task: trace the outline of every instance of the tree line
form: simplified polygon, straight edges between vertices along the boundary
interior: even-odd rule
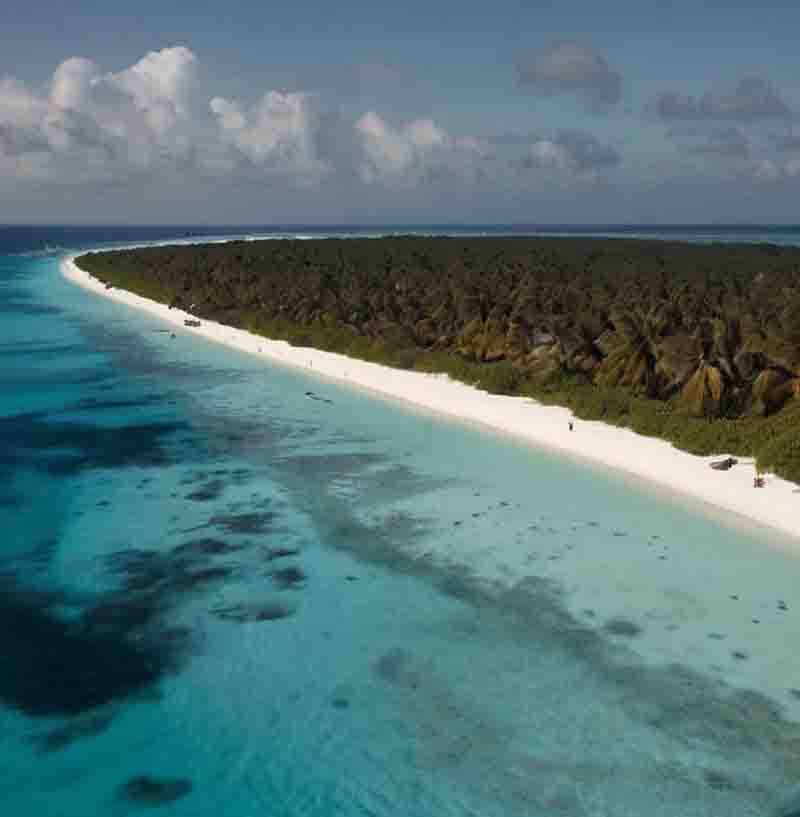
[[[724,450],[757,456],[763,465],[800,480],[800,249],[770,245],[695,244],[627,239],[497,237],[476,238],[400,236],[371,239],[266,240],[207,245],[156,247],[88,254],[77,263],[102,280],[211,319],[263,334],[401,367],[443,372],[496,392],[526,395],[571,406],[579,416],[627,425],[702,454]]]

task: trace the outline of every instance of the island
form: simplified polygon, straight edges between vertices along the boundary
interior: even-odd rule
[[[489,237],[408,237],[235,241],[219,244],[151,247],[84,254],[76,264],[107,286],[119,287],[194,315],[263,336],[399,368],[444,374],[492,393],[529,396],[543,403],[567,406],[578,418],[602,421],[668,440],[679,448],[698,454],[728,453],[755,457],[759,468],[800,482],[800,249],[760,244],[701,244],[629,239]]]

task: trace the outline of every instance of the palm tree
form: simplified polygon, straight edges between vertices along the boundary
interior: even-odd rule
[[[633,307],[629,309],[615,308],[610,319],[615,331],[611,337],[612,349],[596,370],[595,381],[598,385],[611,386],[627,386],[651,396],[655,394],[657,383],[655,368],[659,341],[668,324],[666,317],[661,309],[656,306],[652,306],[648,309]]]

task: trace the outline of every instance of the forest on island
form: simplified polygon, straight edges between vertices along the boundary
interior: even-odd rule
[[[578,416],[630,427],[640,433],[664,438],[693,453],[728,453],[757,456],[759,466],[800,482],[800,249],[770,245],[699,244],[625,239],[490,237],[478,238],[399,236],[385,238],[241,241],[204,245],[155,247],[86,254],[76,262],[100,280],[191,312],[195,316],[237,326],[258,334],[404,368],[440,372],[496,393],[519,394],[571,407]]]

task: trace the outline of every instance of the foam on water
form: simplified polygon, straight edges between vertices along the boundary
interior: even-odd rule
[[[5,364],[0,416],[3,546],[0,790],[8,813],[47,815],[132,814],[160,802],[162,814],[298,815],[664,815],[768,815],[799,778],[800,664],[789,645],[800,624],[791,591],[800,581],[800,563],[780,551],[768,534],[748,535],[628,485],[620,478],[532,450],[482,430],[448,423],[182,335],[173,341],[152,319],[68,286],[50,260],[16,260],[14,277],[3,277],[2,350],[19,350],[13,366]],[[331,402],[308,400],[309,389]]]

